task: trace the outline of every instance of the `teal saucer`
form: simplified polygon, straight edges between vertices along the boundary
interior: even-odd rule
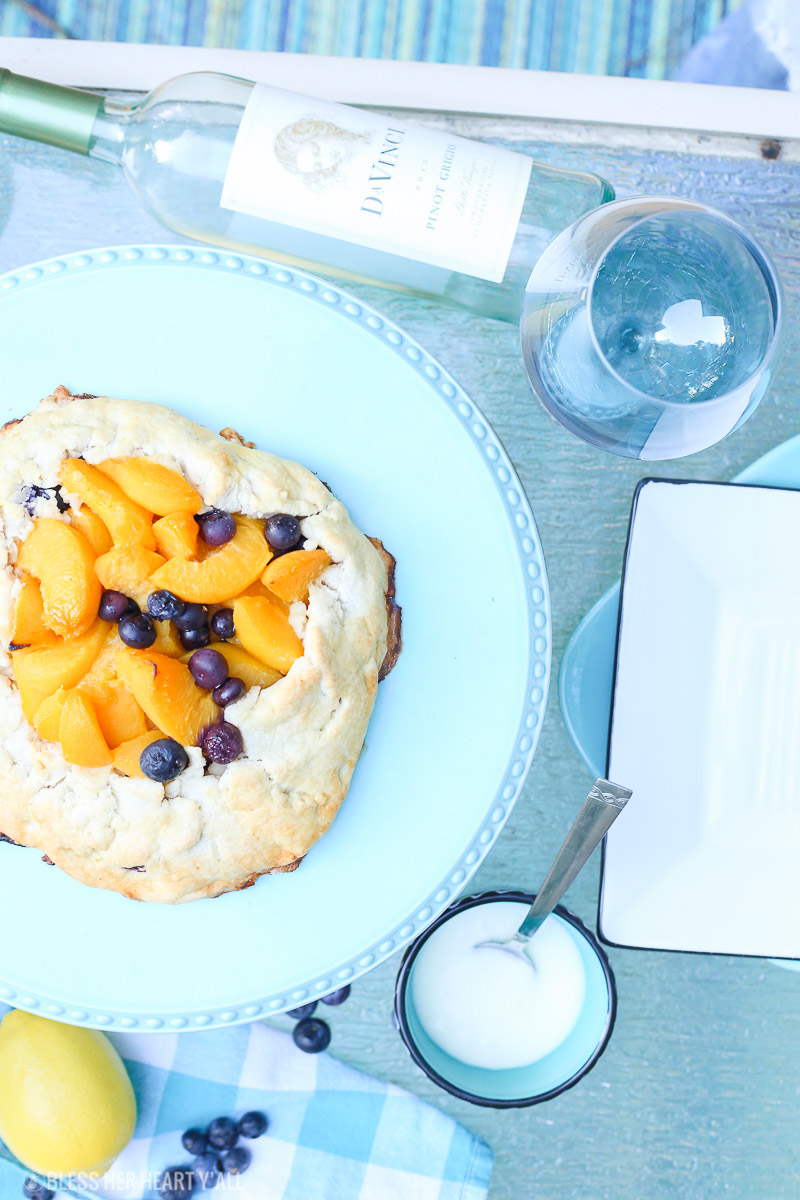
[[[556,907],[554,915],[572,937],[579,951],[586,973],[586,995],[583,1010],[571,1034],[550,1054],[528,1066],[494,1071],[468,1065],[450,1056],[428,1037],[421,1025],[413,1005],[411,984],[417,955],[429,936],[442,924],[467,908],[496,901],[516,901],[530,905],[536,897],[532,894],[516,890],[495,890],[463,897],[441,914],[407,950],[398,974],[395,992],[395,1021],[401,1036],[412,1058],[433,1082],[456,1097],[476,1105],[497,1108],[527,1107],[552,1098],[576,1084],[595,1064],[605,1049],[613,1028],[616,1012],[616,988],[608,958],[593,935],[576,917],[561,906]]]
[[[573,633],[562,658],[558,681],[559,701],[565,725],[578,752],[592,775],[596,778],[605,774],[611,709],[620,589],[618,582],[608,590],[585,615]],[[800,434],[777,446],[736,475],[731,482],[800,489]],[[770,959],[774,964],[790,971],[800,971],[800,959]]]

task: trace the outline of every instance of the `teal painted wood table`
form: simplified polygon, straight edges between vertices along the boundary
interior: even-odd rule
[[[550,1102],[527,1110],[498,1112],[470,1107],[438,1091],[409,1059],[391,1023],[393,983],[399,963],[395,958],[357,982],[348,1005],[330,1011],[334,1052],[354,1065],[404,1086],[452,1113],[492,1144],[497,1156],[491,1200],[793,1200],[800,1195],[800,977],[764,960],[610,949],[620,997],[617,1027],[604,1057],[578,1086]],[[728,480],[756,457],[800,430],[800,406],[796,383],[800,365],[800,145],[768,146],[769,159],[757,140],[477,118],[425,115],[419,119],[518,147],[554,163],[597,170],[613,182],[619,195],[657,191],[685,195],[724,209],[764,241],[782,274],[787,296],[787,329],[783,359],[774,385],[750,422],[721,445],[689,459],[659,465],[659,473],[676,477]],[[619,575],[631,496],[646,467],[604,455],[574,439],[548,417],[529,394],[515,328],[406,295],[355,288],[419,339],[455,375],[483,408],[511,455],[533,504],[548,563],[554,622],[554,669],[580,617]],[[0,271],[93,245],[164,240],[171,236],[140,210],[120,175],[102,164],[3,137],[0,141]],[[523,797],[472,887],[537,886],[586,791],[589,777],[564,728],[553,689],[538,751]],[[581,875],[568,896],[569,906],[591,927],[596,922],[598,862]]]

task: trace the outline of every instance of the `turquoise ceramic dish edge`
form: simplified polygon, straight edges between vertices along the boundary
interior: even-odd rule
[[[432,931],[454,915],[477,904],[505,901],[533,902],[535,895],[515,890],[495,890],[462,898],[437,920],[407,951],[398,974],[395,996],[395,1019],[402,1038],[412,1058],[438,1085],[461,1099],[480,1106],[501,1108],[526,1107],[551,1099],[572,1087],[592,1068],[604,1051],[612,1033],[616,1015],[616,986],[607,956],[593,935],[580,920],[559,904],[555,910],[555,917],[571,935],[579,951],[586,973],[586,1000],[578,1023],[565,1041],[550,1054],[526,1067],[495,1071],[469,1066],[449,1056],[428,1037],[416,1016],[410,990],[416,955]]]
[[[29,289],[65,273],[100,270],[108,266],[137,266],[147,262],[246,275],[285,290],[301,294],[310,302],[333,308],[411,365],[432,389],[472,440],[492,477],[508,517],[525,584],[529,634],[526,693],[512,752],[499,788],[487,806],[485,818],[454,867],[431,890],[425,901],[390,931],[351,960],[339,964],[321,984],[318,975],[292,988],[291,995],[258,996],[238,1007],[201,1012],[153,1014],[65,1007],[56,997],[21,990],[0,976],[0,1001],[71,1023],[109,1030],[162,1032],[223,1027],[272,1015],[317,998],[374,968],[412,941],[459,894],[493,846],[522,790],[538,741],[547,700],[551,665],[551,614],[545,562],[533,513],[509,456],[478,406],[470,399],[451,374],[413,338],[371,306],[336,285],[302,271],[248,255],[218,253],[193,245],[155,245],[104,247],[43,260],[0,276],[0,294]]]

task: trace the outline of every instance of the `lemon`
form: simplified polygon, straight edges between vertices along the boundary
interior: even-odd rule
[[[43,1175],[63,1175],[83,1172],[94,1175],[104,1173],[129,1142],[136,1122],[136,1103],[131,1083],[119,1055],[104,1033],[51,1021],[20,1010],[11,1010],[0,1024],[0,1137],[25,1166]]]

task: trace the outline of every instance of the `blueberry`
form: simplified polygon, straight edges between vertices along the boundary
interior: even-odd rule
[[[186,603],[183,608],[179,616],[173,618],[177,627],[186,630],[208,625],[208,610],[206,606],[198,603]]]
[[[28,485],[25,490],[24,505],[29,515],[34,516],[38,499],[51,499],[51,491],[58,510],[61,514],[70,508],[61,494],[61,484],[50,488],[38,485]]]
[[[267,1118],[263,1113],[256,1111],[252,1111],[245,1114],[239,1121],[238,1126],[240,1135],[250,1139],[258,1138],[263,1135],[267,1128],[268,1124]]]
[[[222,510],[213,509],[208,512],[200,514],[195,518],[199,526],[199,536],[207,544],[213,546],[219,546],[227,543],[232,540],[236,532],[236,525],[234,517],[229,513]]]
[[[315,1011],[317,1007],[317,1001],[314,1001],[287,1011],[287,1016],[299,1021],[312,1015]]]
[[[243,739],[240,730],[233,724],[223,721],[219,721],[207,727],[202,733],[200,742],[204,755],[209,761],[221,764],[227,764],[232,762],[243,752]]]
[[[227,679],[222,683],[213,689],[212,696],[215,702],[218,706],[223,708],[241,698],[247,692],[247,687],[243,680],[235,676]]]
[[[188,664],[190,673],[197,684],[207,690],[211,690],[224,683],[228,676],[228,665],[226,660],[220,652],[210,648],[196,650],[189,660]]]
[[[346,985],[321,998],[323,1003],[330,1006],[337,1006],[346,1001],[350,994],[351,990],[350,985]]]
[[[252,1159],[251,1153],[246,1147],[237,1146],[223,1155],[221,1161],[223,1170],[226,1174],[237,1175],[242,1173],[247,1170],[251,1163]]]
[[[137,649],[146,649],[153,645],[156,639],[156,630],[152,618],[145,614],[140,613],[136,615],[126,615],[120,620],[118,628],[120,640],[127,646]]]
[[[210,639],[210,633],[208,625],[185,629],[179,629],[178,633],[181,643],[186,650],[195,650],[207,646]]]
[[[189,760],[186,751],[182,745],[172,738],[162,738],[152,742],[142,750],[140,757],[140,766],[145,776],[158,782],[166,783],[174,779],[184,771],[188,765]]]
[[[271,516],[267,519],[265,527],[265,536],[268,543],[274,550],[281,551],[290,549],[297,544],[301,536],[301,530],[298,520],[292,515],[280,513]]]
[[[119,621],[129,613],[129,599],[124,593],[114,590],[105,590],[102,594],[98,610],[98,616],[103,620],[110,623]]]
[[[214,1188],[220,1177],[220,1168],[218,1156],[213,1152],[207,1152],[200,1155],[193,1160],[191,1167],[196,1184],[202,1189],[209,1189]]]
[[[30,1200],[53,1200],[55,1193],[50,1189],[46,1187],[33,1177],[28,1175],[23,1184],[23,1194]]]
[[[220,609],[211,616],[210,621],[210,627],[212,632],[219,638],[223,640],[227,640],[233,637],[235,633],[235,629],[232,608],[225,607]]]
[[[235,1146],[239,1135],[236,1123],[230,1117],[218,1117],[211,1122],[206,1131],[209,1145],[218,1150],[228,1150]]]
[[[187,1165],[178,1167],[169,1167],[160,1178],[158,1184],[158,1191],[163,1200],[182,1200],[186,1197],[191,1196],[194,1191],[195,1181],[191,1170]]]
[[[311,1017],[300,1020],[294,1028],[292,1035],[294,1042],[299,1049],[307,1053],[317,1053],[323,1051],[330,1044],[331,1032],[329,1027],[325,1021]]]
[[[149,595],[147,604],[149,616],[157,620],[174,620],[181,615],[186,606],[184,602],[168,590],[158,590]]]
[[[183,1133],[181,1140],[183,1147],[190,1153],[194,1155],[203,1155],[207,1149],[207,1140],[205,1132],[192,1128]]]

